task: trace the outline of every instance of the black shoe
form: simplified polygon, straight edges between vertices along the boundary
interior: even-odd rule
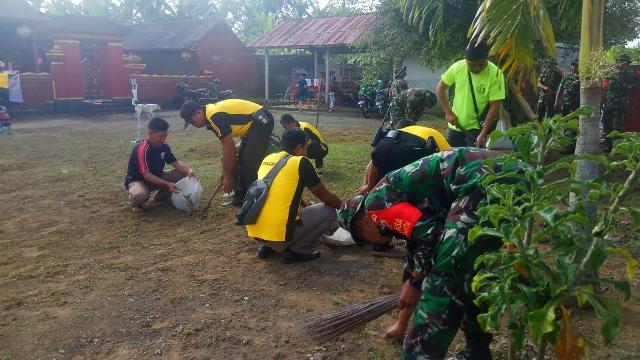
[[[317,250],[309,254],[300,253],[289,250],[285,250],[282,254],[281,259],[283,263],[287,264],[297,262],[303,262],[307,261],[314,260],[320,257],[320,254]]]
[[[257,254],[257,258],[260,259],[265,259],[269,257],[269,256],[273,251],[273,249],[269,247],[264,245],[260,245]]]

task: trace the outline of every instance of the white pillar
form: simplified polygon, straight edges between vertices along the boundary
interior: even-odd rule
[[[314,58],[314,79],[317,79],[318,77],[318,70],[317,53],[317,49],[315,49],[313,50]]]
[[[265,104],[268,103],[269,99],[269,60],[268,49],[265,49]]]
[[[330,54],[329,49],[326,49],[325,54],[325,106],[329,107],[328,106],[329,88],[329,62]]]

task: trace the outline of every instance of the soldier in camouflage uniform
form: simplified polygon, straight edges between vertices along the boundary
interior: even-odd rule
[[[555,112],[554,109],[554,104],[556,96],[556,92],[562,80],[562,72],[557,67],[556,59],[550,58],[545,61],[546,67],[539,78],[537,88],[539,89],[537,107],[537,114],[540,119],[553,116]]]
[[[390,105],[391,125],[394,129],[400,120],[409,120],[415,123],[418,121],[425,109],[433,107],[437,103],[437,98],[435,94],[425,89],[415,88],[410,88],[399,93],[392,101]]]
[[[402,106],[400,106],[398,96],[404,91],[408,89],[408,85],[405,79],[406,73],[406,66],[402,66],[394,71],[394,79],[391,85],[391,99],[389,108],[389,112],[392,124],[395,124],[402,119],[403,114],[399,111]]]
[[[578,59],[574,59],[571,64],[572,66],[572,72],[565,75],[561,82],[556,95],[555,102],[555,108],[560,110],[561,114],[565,116],[577,110],[580,105],[580,88],[579,65]]]
[[[610,150],[612,146],[612,139],[606,137],[610,132],[615,131],[624,132],[624,118],[628,108],[630,89],[635,85],[635,81],[633,73],[629,71],[630,57],[626,54],[621,54],[616,59],[618,72],[608,78],[608,85],[605,98],[603,116],[603,127],[607,148]]]
[[[481,161],[498,154],[492,151],[472,148],[460,148],[449,151],[433,154],[386,175],[366,197],[359,195],[343,204],[338,215],[341,226],[349,230],[356,241],[366,240],[373,243],[380,243],[393,236],[407,240],[408,256],[403,278],[403,285],[398,305],[402,312],[415,307],[413,327],[404,342],[403,359],[442,359],[460,327],[464,331],[468,347],[459,355],[458,359],[492,359],[489,347],[492,337],[481,330],[476,318],[481,311],[473,304],[474,297],[470,290],[471,281],[476,272],[473,267],[476,258],[483,252],[500,249],[500,241],[495,238],[478,239],[470,245],[467,238],[468,231],[477,224],[476,208],[486,197],[481,184],[489,170]]]

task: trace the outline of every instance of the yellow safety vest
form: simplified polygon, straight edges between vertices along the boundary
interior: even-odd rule
[[[300,162],[303,156],[292,156],[280,170],[274,179],[269,189],[268,195],[260,214],[255,224],[246,226],[248,236],[268,241],[281,242],[290,240],[292,235],[296,220],[298,217],[300,203],[304,187],[300,180],[299,172]],[[258,170],[258,179],[263,179],[275,165],[279,159],[288,154],[284,150],[280,152],[268,155],[263,161]]]
[[[321,144],[326,144],[322,136],[318,130],[312,125],[309,123],[301,121],[299,121],[300,127],[301,129],[305,130],[305,129],[310,131],[312,133],[320,140]]]
[[[397,130],[414,135],[426,140],[430,137],[433,137],[438,147],[439,151],[444,151],[452,149],[444,136],[438,131],[432,128],[413,125],[415,126],[408,126]]]
[[[209,124],[218,137],[222,138],[222,122],[228,123],[231,129],[231,137],[244,137],[251,126],[252,122],[251,115],[263,107],[253,102],[239,99],[228,99],[212,104],[205,105],[205,112],[206,118]]]
[[[8,89],[8,73],[2,72],[0,72],[0,88]]]

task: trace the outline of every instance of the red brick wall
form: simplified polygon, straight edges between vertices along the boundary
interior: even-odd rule
[[[255,58],[251,51],[245,47],[228,26],[224,25],[220,25],[213,29],[198,42],[197,51],[197,56],[200,67],[200,73],[207,71],[212,71],[214,76],[222,80],[221,89],[232,89],[237,96],[245,96],[250,92],[255,89],[257,80]]]
[[[25,103],[19,104],[12,103],[12,107],[14,107],[29,109],[47,109],[52,107],[50,102],[54,100],[53,81],[53,76],[48,73],[35,74],[31,73],[24,73],[20,75],[21,87]]]
[[[136,75],[138,90],[138,103],[151,103],[167,105],[168,104],[172,104],[176,96],[176,84],[182,77],[178,75]],[[206,87],[206,83],[213,81],[213,77],[193,76],[189,78],[188,84],[194,89]]]

